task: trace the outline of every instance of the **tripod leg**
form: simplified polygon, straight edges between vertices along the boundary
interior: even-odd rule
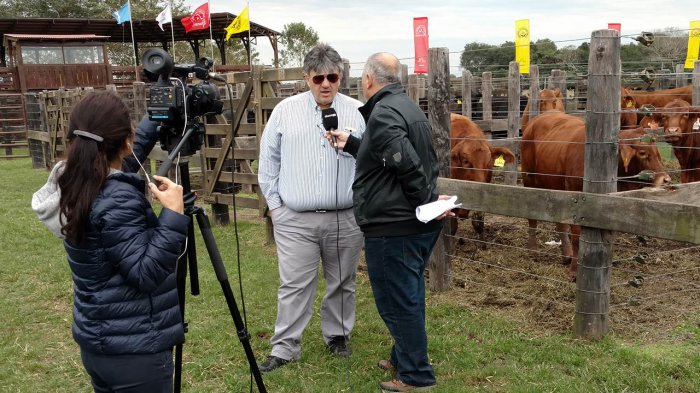
[[[195,213],[200,230],[202,235],[218,281],[219,281],[223,292],[231,315],[237,331],[238,337],[242,344],[252,373],[260,393],[267,393],[254,354],[250,345],[250,336],[242,319],[235,300],[222,259],[211,230],[211,226],[208,218],[202,209],[198,208]]]
[[[184,326],[185,333],[187,331],[187,324],[185,321],[185,293],[187,270],[187,255],[183,255],[178,261],[177,266],[176,280],[181,316]],[[183,344],[181,343],[175,346],[174,375],[173,385],[175,393],[179,393],[181,388],[182,366]]]

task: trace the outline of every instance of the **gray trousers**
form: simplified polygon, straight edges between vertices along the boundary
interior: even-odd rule
[[[355,276],[363,240],[363,235],[356,223],[352,208],[338,211],[331,211],[323,213],[309,212],[297,212],[283,206],[271,212],[279,263],[280,285],[278,291],[278,309],[274,335],[270,341],[273,347],[271,355],[285,359],[299,359],[301,352],[301,337],[313,313],[313,307],[318,280],[319,259],[321,261],[326,284],[326,292],[320,309],[322,334],[326,343],[334,336],[349,336],[355,322]],[[338,224],[340,229],[338,238]]]

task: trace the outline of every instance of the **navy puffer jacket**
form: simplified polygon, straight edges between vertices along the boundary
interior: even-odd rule
[[[189,217],[164,208],[157,218],[143,193],[144,183],[137,174],[118,173],[111,175],[93,204],[85,240],[78,248],[66,241],[65,245],[74,283],[73,336],[83,350],[105,354],[150,353],[159,352],[185,340],[178,302],[175,274],[176,262],[186,235]]]
[[[92,205],[85,239],[79,247],[64,241],[74,282],[73,337],[83,350],[103,354],[154,353],[163,351],[185,340],[176,287],[175,266],[187,233],[189,217],[165,208],[157,218],[144,194],[145,182],[135,173],[112,173]]]

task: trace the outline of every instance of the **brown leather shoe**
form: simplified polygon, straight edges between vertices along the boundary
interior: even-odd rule
[[[378,362],[377,366],[381,369],[385,371],[394,371],[394,367],[390,360],[384,359],[383,359]]]
[[[409,385],[397,379],[393,379],[393,380],[385,382],[380,382],[380,387],[383,391],[394,392],[418,392],[427,391],[432,389],[437,385],[435,384],[427,386],[421,386],[421,387]]]

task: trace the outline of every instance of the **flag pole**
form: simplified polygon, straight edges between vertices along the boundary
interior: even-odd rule
[[[211,8],[210,1],[208,0],[208,13],[209,23],[210,37],[211,57],[213,62],[214,60],[214,48],[213,50],[214,43],[212,31],[211,20]]]
[[[170,9],[170,22],[171,26],[172,46],[172,53],[173,61],[176,62],[175,59],[175,48],[174,29],[174,23],[172,15],[173,9],[172,4],[173,4],[172,0],[170,0],[170,5],[169,3]]]
[[[248,12],[248,56],[249,66],[253,67],[252,66],[252,59],[251,55],[252,51],[251,34],[251,30],[252,26],[251,25],[250,10],[249,6],[251,2],[247,1],[246,5]]]
[[[139,76],[137,63],[136,50],[133,28],[133,23],[130,0],[128,0],[129,8],[129,21],[131,30],[132,46],[132,51],[134,63],[135,76],[134,81],[139,81]]]

